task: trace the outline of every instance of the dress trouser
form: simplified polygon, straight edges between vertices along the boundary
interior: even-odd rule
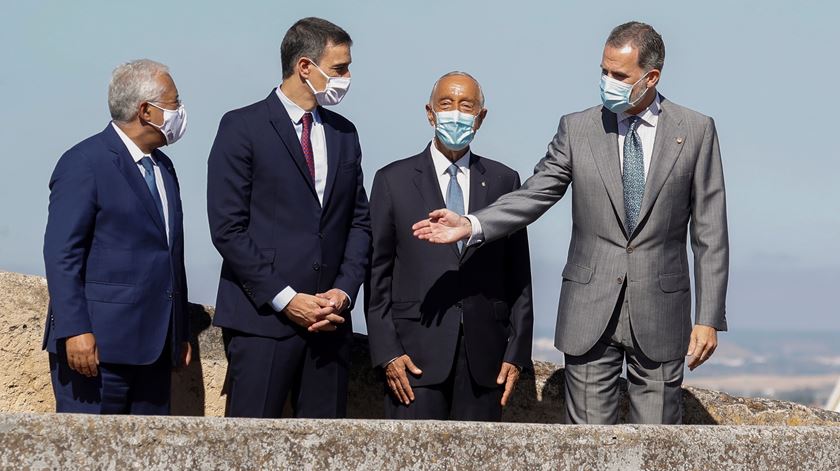
[[[90,378],[72,370],[67,362],[64,340],[58,342],[58,353],[50,353],[49,357],[51,380],[56,400],[56,412],[73,413],[149,415],[170,415],[171,379],[172,362],[170,342],[168,337],[164,348],[159,358],[151,365],[129,365],[109,363],[100,363],[97,376]]]
[[[589,351],[581,356],[565,355],[565,393],[567,422],[574,424],[617,424],[619,417],[619,380],[625,360],[627,365],[628,391],[630,402],[627,423],[652,424],[678,424],[682,422],[682,390],[684,358],[663,362],[657,362],[647,358],[639,347],[633,334],[630,318],[631,306],[625,296],[625,289],[623,289],[608,327],[596,345]]]
[[[281,339],[250,335],[230,329],[223,329],[223,334],[228,365],[225,389],[227,396],[226,417],[280,418],[287,399],[291,394],[291,403],[294,416],[300,418],[341,418],[346,416],[346,410],[352,330],[345,324],[334,332],[300,333]]]
[[[385,415],[387,419],[410,420],[444,420],[448,419],[466,421],[500,421],[502,410],[500,403],[504,386],[489,388],[476,384],[469,371],[463,333],[461,329],[451,372],[443,383],[435,385],[412,387],[416,399],[408,405],[400,403],[386,386],[385,395]]]

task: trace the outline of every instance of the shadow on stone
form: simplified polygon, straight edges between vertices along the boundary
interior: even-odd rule
[[[199,340],[200,335],[210,328],[212,320],[210,314],[203,306],[196,304],[189,304],[189,310],[192,332],[190,341],[192,348],[192,356],[190,365],[172,374],[172,387],[171,406],[173,415],[194,416],[203,416],[205,412],[205,398],[204,375],[202,364],[202,354],[201,350],[202,344]]]

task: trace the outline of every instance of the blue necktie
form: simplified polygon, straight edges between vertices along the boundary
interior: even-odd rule
[[[165,220],[163,212],[162,203],[159,192],[157,187],[154,169],[154,164],[149,156],[145,156],[139,161],[145,170],[144,177],[147,185],[150,191],[158,211],[161,217],[161,221],[165,223]]]
[[[624,140],[623,153],[623,189],[627,230],[629,235],[633,233],[638,223],[638,219],[645,187],[644,156],[641,142],[637,130],[640,118],[635,115],[628,118],[629,128]]]
[[[453,164],[448,167],[447,172],[450,176],[450,178],[447,189],[446,208],[460,215],[464,215],[464,199],[462,190],[457,180],[457,174],[459,170],[458,165]],[[457,244],[458,250],[461,251],[463,246],[463,241],[458,240]]]

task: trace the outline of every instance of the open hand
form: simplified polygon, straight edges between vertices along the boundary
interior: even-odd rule
[[[469,238],[471,234],[471,224],[468,218],[459,215],[451,210],[445,209],[439,209],[429,213],[429,219],[421,220],[412,226],[413,235],[422,240],[426,240],[432,243],[443,244],[448,244]]]
[[[395,397],[403,404],[408,405],[415,399],[414,395],[406,374],[406,370],[417,377],[423,373],[412,361],[408,355],[404,354],[388,364],[385,368],[385,374],[388,385]]]
[[[704,363],[714,352],[717,346],[717,332],[713,327],[701,325],[695,325],[692,331],[688,350],[687,354],[690,358],[688,364],[689,369],[693,370]]]
[[[521,371],[519,367],[511,363],[505,362],[502,365],[500,372],[497,378],[497,385],[504,385],[504,392],[501,401],[502,407],[506,406],[508,401],[514,390],[519,378]]]

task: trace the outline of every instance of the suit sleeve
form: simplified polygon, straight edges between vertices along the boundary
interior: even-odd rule
[[[567,126],[567,119],[564,115],[560,121],[557,132],[548,147],[546,155],[536,166],[533,175],[525,181],[521,188],[502,196],[489,206],[472,214],[480,221],[485,243],[505,237],[535,221],[555,203],[563,197],[572,180],[572,165]]]
[[[365,279],[368,267],[371,238],[371,226],[368,197],[364,188],[364,181],[361,161],[362,155],[357,135],[355,140],[356,148],[356,155],[357,175],[356,190],[353,196],[355,201],[353,216],[345,247],[344,254],[334,286],[348,294],[355,304],[358,292]]]
[[[507,294],[511,307],[511,334],[503,360],[523,368],[530,368],[532,364],[533,320],[532,289],[530,260],[527,228],[522,228],[507,238],[506,263],[506,284]],[[512,191],[520,188],[520,181],[517,173]]]
[[[271,301],[289,283],[274,272],[271,261],[262,255],[257,245],[248,234],[253,173],[253,153],[245,121],[228,112],[222,119],[208,159],[207,192],[208,218],[213,244],[239,280],[245,292],[258,307]]]
[[[92,240],[97,210],[97,190],[94,172],[84,155],[71,149],[60,158],[51,178],[48,217],[43,249],[48,288],[56,340],[92,332],[85,294],[84,276],[87,256]]]
[[[375,176],[371,192],[370,210],[371,214],[373,245],[371,260],[370,280],[366,289],[369,294],[369,300],[366,312],[366,318],[372,363],[374,367],[381,366],[395,357],[401,356],[404,352],[391,317],[391,287],[395,257],[396,243],[396,233],[392,199],[386,178],[380,170]]]
[[[188,288],[185,264],[184,231],[183,218],[178,225],[181,229],[180,233],[173,237],[173,240],[180,240],[179,255],[178,259],[174,262],[178,264],[179,284],[182,291],[178,297],[183,314],[179,331],[179,338],[174,339],[177,341],[189,341],[192,335],[191,328],[189,300]],[[178,191],[177,202],[178,207],[183,207],[180,195],[181,191],[179,180],[170,159],[166,158],[170,161],[168,167],[170,169]]]
[[[710,326],[721,331],[727,330],[727,323],[725,313],[725,301],[728,283],[729,261],[729,248],[724,179],[718,139],[713,119],[709,117],[693,178],[691,193],[691,214],[690,235],[694,261],[696,309],[696,324]]]

